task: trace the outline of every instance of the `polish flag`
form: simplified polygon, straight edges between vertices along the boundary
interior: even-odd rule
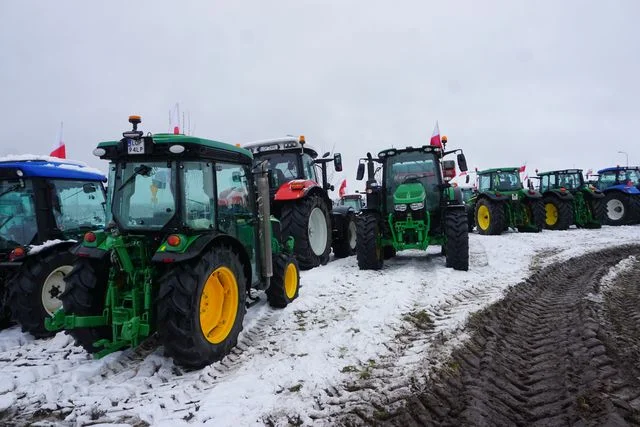
[[[522,173],[524,173],[526,169],[526,164],[524,165],[519,168],[519,172]]]
[[[467,175],[467,171],[464,171],[460,173],[459,176],[463,176]]]
[[[442,148],[442,144],[441,141],[439,128],[438,121],[436,121],[435,127],[430,141],[430,145],[435,146]]]
[[[169,112],[170,132],[174,134],[180,134],[180,112],[179,105],[180,104],[176,103]]]
[[[346,191],[346,185],[347,187],[346,179],[344,179],[341,184],[339,188],[339,197],[343,197],[345,195]]]
[[[55,147],[52,152],[51,150],[50,156],[53,157],[64,159],[66,159],[66,149],[65,144],[63,140],[63,123],[61,122],[60,130],[59,131],[57,137],[57,142]]]

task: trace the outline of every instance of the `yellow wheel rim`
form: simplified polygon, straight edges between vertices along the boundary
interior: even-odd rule
[[[552,203],[546,203],[545,205],[546,217],[546,224],[550,226],[552,226],[556,224],[558,220],[558,210],[556,206]]]
[[[298,272],[295,264],[290,262],[287,266],[285,273],[284,284],[286,296],[290,299],[294,299],[298,286]]]
[[[200,300],[200,323],[201,329],[207,341],[214,344],[218,344],[225,340],[231,331],[235,322],[237,314],[239,297],[237,280],[234,273],[227,267],[219,267],[209,276],[203,288]]]
[[[491,219],[490,217],[490,213],[488,207],[485,205],[481,205],[478,207],[477,218],[477,223],[479,227],[483,230],[487,230],[489,228]]]

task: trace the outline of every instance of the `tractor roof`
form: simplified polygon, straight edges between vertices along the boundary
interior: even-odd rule
[[[245,156],[252,159],[253,157],[251,152],[243,148],[230,144],[218,141],[179,134],[160,133],[152,135],[153,141],[154,144],[163,145],[177,144],[182,145],[193,145],[205,147],[217,150],[227,151]],[[105,141],[98,144],[98,148],[103,148],[116,146],[120,143],[119,139],[118,141]]]
[[[541,172],[537,173],[538,176],[550,175],[553,174],[571,174],[578,173],[582,174],[583,170],[581,169],[567,169],[563,170],[557,170]]]
[[[487,169],[480,171],[477,172],[478,175],[493,173],[498,172],[519,172],[520,167],[504,167],[500,168],[497,168]]]
[[[612,172],[630,170],[639,170],[640,168],[640,167],[636,166],[632,166],[624,167],[619,166],[615,167],[612,167],[599,170],[598,173],[599,174],[606,172]]]
[[[4,178],[16,178],[20,177],[35,178],[66,179],[94,181],[106,181],[106,176],[99,170],[89,167],[83,163],[74,161],[46,156],[40,156],[23,155],[19,156],[9,156],[0,158],[0,175]]]
[[[300,137],[288,136],[287,137],[267,139],[250,142],[242,145],[244,148],[249,150],[254,154],[262,154],[273,151],[292,151],[304,149],[304,152],[308,154],[314,159],[319,155],[316,149],[306,144],[303,136]]]
[[[440,153],[443,151],[440,147],[429,145],[422,145],[424,146],[416,147],[408,146],[404,148],[392,148],[380,151],[378,154],[378,158],[384,158],[396,155],[396,154],[404,152],[410,152],[421,151],[427,153]]]

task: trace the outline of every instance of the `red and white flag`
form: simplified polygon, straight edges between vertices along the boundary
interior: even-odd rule
[[[58,133],[55,148],[51,152],[49,156],[64,159],[66,159],[66,149],[65,144],[63,138],[63,123],[61,122],[60,129]]]
[[[180,134],[180,112],[179,105],[180,104],[176,103],[169,112],[170,133],[176,134]]]
[[[346,191],[346,185],[347,187],[346,179],[344,179],[341,184],[339,188],[339,197],[343,197],[345,195]]]
[[[459,176],[463,176],[467,175],[467,171],[462,171],[459,175]]]
[[[437,120],[435,126],[432,136],[431,135],[430,145],[435,146],[442,148],[442,144],[440,134],[438,122]]]
[[[526,164],[524,165],[519,168],[519,172],[522,173],[524,173],[526,169]]]

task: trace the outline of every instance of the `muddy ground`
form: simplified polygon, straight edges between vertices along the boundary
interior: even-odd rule
[[[467,323],[470,339],[452,353],[450,358],[441,367],[426,374],[426,382],[407,377],[407,384],[421,383],[427,386],[414,387],[412,395],[401,403],[391,402],[386,406],[377,403],[370,411],[355,411],[345,415],[341,424],[350,425],[544,425],[640,425],[640,246],[628,246],[604,250],[547,267],[535,273],[527,280],[510,289],[503,300],[473,315]]]

